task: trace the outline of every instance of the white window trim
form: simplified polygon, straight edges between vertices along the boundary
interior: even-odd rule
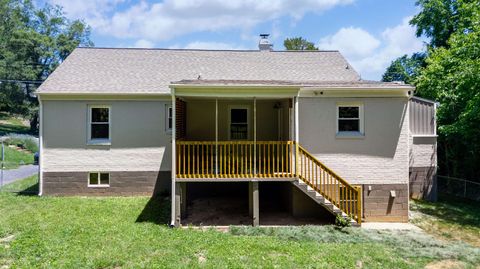
[[[172,126],[173,128],[173,124],[176,124],[173,121],[173,109],[172,104],[166,104],[165,107],[165,132],[169,134],[173,133],[172,132],[172,128],[168,128],[170,127],[168,125],[169,119],[169,110],[172,109]]]
[[[337,103],[336,106],[336,137],[339,138],[364,138],[365,134],[364,125],[364,107],[363,103],[355,102],[343,102],[341,103]],[[342,107],[358,107],[359,109],[359,127],[360,131],[359,132],[355,131],[351,132],[343,131],[339,131],[339,108]],[[357,118],[353,118],[351,119],[355,119]]]
[[[231,137],[231,110],[234,109],[246,109],[247,111],[247,139],[241,140],[235,139],[235,141],[247,141],[251,140],[250,129],[250,124],[251,126],[250,119],[250,106],[248,105],[231,105],[229,106],[228,107],[228,140],[233,140]]]
[[[88,105],[88,123],[87,130],[88,134],[87,135],[88,139],[87,140],[87,144],[92,145],[111,145],[111,132],[112,128],[111,119],[111,106],[109,105]],[[92,139],[91,136],[92,115],[92,109],[95,108],[108,108],[109,113],[108,116],[109,134],[109,138],[107,139]]]
[[[93,188],[103,188],[110,187],[110,173],[108,172],[90,172],[88,173],[87,182],[87,186]],[[109,184],[100,184],[100,174],[108,174],[108,178]],[[90,184],[90,175],[93,174],[98,174],[98,184]]]

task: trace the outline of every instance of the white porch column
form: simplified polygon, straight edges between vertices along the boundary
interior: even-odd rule
[[[253,173],[256,178],[257,173],[256,168],[257,167],[256,162],[256,146],[257,136],[256,138],[257,133],[256,114],[256,98],[255,96],[253,100],[254,102],[254,121],[253,126],[254,132],[253,130],[254,136],[254,142],[253,149],[254,147],[253,157],[254,155],[253,159],[254,167],[252,168],[254,169]]]
[[[216,98],[215,101],[215,173],[217,179],[218,177],[218,98]]]
[[[298,165],[299,159],[298,161],[299,145],[299,107],[298,96],[295,96],[294,99],[294,131],[295,151],[295,173],[298,177]]]
[[[176,106],[175,89],[173,88],[171,89],[172,105],[172,133],[171,131],[172,138],[171,153],[172,151],[171,161],[172,165],[171,170],[171,180],[172,178],[171,187],[171,226],[180,226],[180,212],[176,212],[180,210],[180,205],[176,206],[176,202],[180,202],[178,198],[178,194],[176,190]]]

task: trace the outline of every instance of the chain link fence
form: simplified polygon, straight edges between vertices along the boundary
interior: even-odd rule
[[[447,194],[472,200],[476,201],[480,201],[480,183],[468,180],[453,177],[441,176],[437,176],[438,192],[440,194]]]

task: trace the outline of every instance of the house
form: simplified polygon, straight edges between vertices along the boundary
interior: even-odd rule
[[[356,224],[366,221],[408,221],[409,196],[434,198],[436,161],[435,103],[414,97],[414,87],[400,83],[389,83],[362,80],[359,75],[338,51],[274,51],[264,35],[257,50],[122,49],[118,48],[77,48],[71,54],[39,88],[41,156],[40,161],[40,195],[151,195],[164,192],[172,196],[172,225],[179,225],[185,217],[201,210],[189,209],[190,200],[212,191],[238,197],[247,202],[249,220],[255,225],[261,224],[264,215],[259,205],[274,204],[299,217],[315,214],[330,214],[343,217]]]

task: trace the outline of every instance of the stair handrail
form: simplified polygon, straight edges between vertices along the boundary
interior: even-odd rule
[[[350,205],[346,205],[342,204],[340,200],[328,193],[328,191],[324,190],[307,178],[307,175],[301,175],[301,172],[305,172],[300,164],[296,172],[298,177],[304,180],[307,184],[313,188],[322,195],[329,199],[332,203],[345,213],[351,218],[355,220],[359,224],[361,224],[362,218],[361,210],[362,208],[362,190],[361,186],[354,186],[340,176],[332,170],[325,165],[319,160],[300,145],[298,145],[299,150],[301,154],[305,155],[308,159],[318,166],[330,175],[344,186],[348,188],[355,193],[356,198],[354,204]],[[355,210],[351,210],[350,206],[355,208]],[[301,160],[297,160],[298,163]]]

